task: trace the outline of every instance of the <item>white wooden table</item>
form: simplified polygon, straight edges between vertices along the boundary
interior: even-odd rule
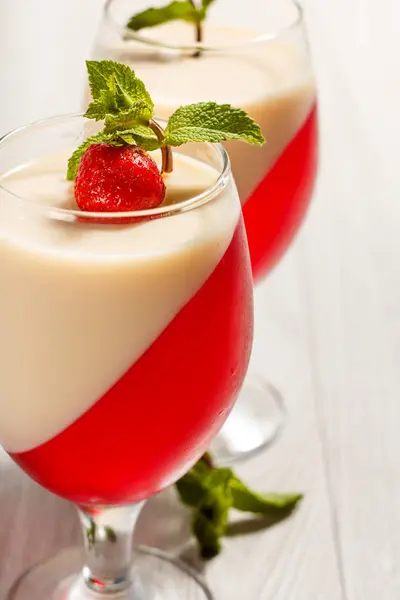
[[[305,490],[306,499],[294,518],[268,530],[227,539],[224,553],[207,567],[207,576],[219,600],[398,600],[400,591],[400,271],[400,42],[395,39],[399,31],[400,9],[397,0],[306,0],[307,17],[319,84],[322,144],[320,179],[314,203],[303,231],[279,267],[256,292],[257,326],[253,363],[271,377],[285,395],[290,418],[283,436],[273,449],[239,468],[249,483],[261,488]],[[0,461],[0,598],[16,574],[43,556],[80,539],[73,508],[35,486],[4,457]],[[17,31],[21,14],[34,23],[28,13],[57,5],[52,18],[65,19],[80,7],[81,16],[74,31],[71,63],[79,65],[90,44],[89,18],[98,16],[101,2],[84,0],[35,1],[15,0],[14,21],[6,41],[0,30],[2,96],[0,130],[50,112],[77,109],[81,82],[71,78],[62,99],[50,90],[41,102],[35,94],[33,77],[25,99],[12,99],[16,82],[4,53],[18,55]],[[166,528],[151,528],[145,514],[139,537],[143,541],[168,548]],[[65,42],[60,25],[53,62]],[[33,43],[32,32],[29,44],[36,57],[42,50],[39,42]],[[5,12],[10,2],[1,2],[0,23]],[[163,498],[147,510],[162,510]],[[171,543],[177,544],[170,522]],[[63,80],[55,75],[55,87]]]

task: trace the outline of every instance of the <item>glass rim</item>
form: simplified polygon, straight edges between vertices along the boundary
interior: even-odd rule
[[[111,6],[115,0],[107,0],[103,10],[103,13],[112,26],[120,32],[124,40],[131,41],[136,41],[154,47],[162,48],[168,50],[195,52],[199,50],[203,52],[214,52],[244,48],[254,44],[273,41],[295,29],[303,23],[304,16],[304,12],[302,7],[298,0],[286,0],[292,5],[295,10],[295,15],[288,23],[272,32],[267,32],[251,36],[247,41],[230,44],[210,45],[200,42],[187,43],[182,45],[178,44],[170,44],[166,42],[162,42],[133,31],[118,22],[111,13]]]
[[[38,212],[47,213],[52,218],[67,221],[74,221],[79,220],[83,222],[95,218],[97,225],[100,221],[133,219],[132,225],[136,219],[144,217],[168,217],[194,209],[207,203],[219,195],[226,186],[231,173],[231,165],[229,155],[221,143],[204,142],[208,146],[214,148],[222,160],[222,165],[218,172],[218,177],[211,187],[188,199],[171,205],[160,206],[151,209],[131,211],[107,212],[93,212],[49,206],[34,202],[30,199],[19,195],[15,193],[2,184],[0,173],[0,192],[4,192]],[[70,119],[84,119],[84,113],[67,113],[37,120],[13,129],[0,137],[0,150],[5,143],[16,135],[23,133],[33,127],[60,122]],[[157,122],[166,123],[165,119],[155,116],[154,118]],[[13,169],[7,172],[11,173]]]

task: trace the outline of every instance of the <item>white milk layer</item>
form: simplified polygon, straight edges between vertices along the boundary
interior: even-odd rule
[[[30,211],[26,205],[0,188],[0,318],[1,322],[0,361],[0,444],[13,453],[34,448],[57,435],[87,410],[138,360],[209,277],[224,254],[232,238],[240,213],[240,204],[233,186],[229,184],[217,198],[195,209],[169,217],[132,225],[98,225],[60,221],[43,216],[45,211]],[[66,156],[43,158],[1,178],[0,185],[29,201],[53,206],[70,207],[74,204],[71,185],[65,181]],[[175,169],[168,179],[168,202],[182,200],[208,188],[217,179],[217,172],[205,164],[185,156],[175,154]]]
[[[234,174],[242,202],[246,200],[302,126],[315,100],[315,85],[307,54],[294,45],[280,41],[270,41],[242,45],[256,34],[247,31],[217,26],[207,23],[205,27],[205,43],[221,48],[218,52],[205,52],[198,58],[176,51],[167,50],[137,42],[102,38],[95,50],[95,58],[110,58],[130,65],[145,83],[156,105],[156,115],[167,117],[181,105],[204,101],[213,101],[230,104],[244,109],[259,123],[267,142],[262,148],[239,142],[228,142],[226,146],[230,155]],[[193,26],[183,23],[173,23],[152,29],[143,30],[143,34],[158,41],[177,45],[193,42]],[[238,45],[242,43],[241,47],[222,49],[224,45]]]

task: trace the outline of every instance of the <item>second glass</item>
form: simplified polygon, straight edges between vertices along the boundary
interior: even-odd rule
[[[224,143],[231,157],[233,174],[240,194],[248,240],[254,281],[259,282],[277,263],[289,246],[301,225],[311,198],[317,169],[317,124],[316,91],[301,8],[291,0],[247,0],[245,12],[236,10],[230,0],[219,0],[210,8],[210,16],[203,25],[203,42],[196,42],[194,28],[191,24],[176,22],[135,33],[125,27],[133,13],[149,7],[148,0],[108,0],[93,52],[94,59],[112,59],[129,64],[146,83],[156,103],[156,113],[168,117],[179,105],[211,100],[243,107],[260,125],[267,142],[262,148],[235,142]],[[249,374],[235,409],[214,441],[212,449],[218,461],[227,464],[248,456],[267,446],[276,436],[282,426],[284,413],[281,396],[275,388],[261,377]],[[249,29],[242,28],[244,19]]]

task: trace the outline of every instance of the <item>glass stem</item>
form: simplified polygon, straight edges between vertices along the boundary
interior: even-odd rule
[[[131,573],[133,534],[143,503],[130,506],[106,508],[78,508],[79,515],[83,533],[85,548],[85,565],[83,569],[83,576],[86,586],[91,590],[103,595],[127,590],[132,584]]]

